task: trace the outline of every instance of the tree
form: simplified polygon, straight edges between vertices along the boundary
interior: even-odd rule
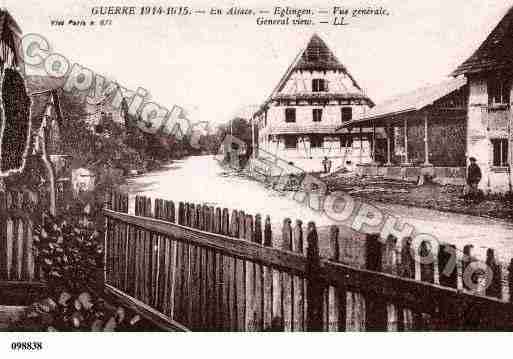
[[[237,117],[228,123],[219,126],[219,132],[221,140],[228,134],[230,134],[235,137],[241,140],[245,143],[247,152],[245,153],[249,157],[252,153],[252,133],[251,126],[248,120],[238,117]],[[257,136],[257,133],[254,134]]]

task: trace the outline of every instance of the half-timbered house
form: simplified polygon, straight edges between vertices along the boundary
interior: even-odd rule
[[[258,148],[274,155],[306,171],[321,171],[321,162],[324,157],[331,159],[333,169],[348,161],[365,162],[370,161],[370,128],[364,128],[358,133],[346,130],[336,131],[342,124],[362,117],[374,104],[346,68],[336,57],[321,38],[315,34],[290,66],[270,96],[253,116],[253,124],[258,127]]]

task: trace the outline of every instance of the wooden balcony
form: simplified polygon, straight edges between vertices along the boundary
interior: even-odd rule
[[[331,134],[335,133],[340,124],[323,124],[299,125],[294,123],[290,123],[285,125],[279,126],[273,126],[269,128],[268,134],[327,134]]]

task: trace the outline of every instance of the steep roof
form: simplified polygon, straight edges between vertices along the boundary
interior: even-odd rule
[[[474,54],[463,63],[452,73],[453,77],[463,74],[483,72],[485,71],[503,69],[513,69],[513,6],[502,19],[481,45],[474,53]]]
[[[346,69],[339,61],[323,40],[316,34],[314,34],[309,41],[306,47],[299,58],[293,69],[294,70],[338,70],[346,72]]]
[[[300,51],[283,76],[268,98],[256,113],[259,113],[283,88],[293,72],[298,71],[329,71],[331,70],[344,72],[351,80],[355,88],[362,92],[358,94],[354,94],[357,98],[361,98],[366,100],[373,104],[372,100],[366,96],[361,88],[350,74],[347,69],[338,59],[319,35],[313,34],[305,48]]]
[[[343,127],[356,123],[372,120],[407,112],[420,110],[427,106],[432,104],[436,101],[460,89],[467,84],[467,79],[463,76],[450,79],[441,83],[420,88],[408,93],[403,94],[396,96],[377,105],[373,108],[361,119],[350,121],[344,124]]]

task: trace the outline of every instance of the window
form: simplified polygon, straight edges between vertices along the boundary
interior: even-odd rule
[[[493,166],[499,167],[503,167],[508,166],[508,140],[506,139],[492,139],[491,142],[492,142],[493,150]]]
[[[312,111],[313,117],[313,122],[321,122],[322,118],[322,109],[313,109],[313,113]]]
[[[346,122],[352,120],[352,108],[350,107],[342,107],[341,110],[341,120],[342,122]]]
[[[295,136],[286,136],[284,137],[285,147],[287,149],[296,149],[297,147],[297,137]]]
[[[310,148],[322,148],[323,144],[323,136],[313,135],[315,136],[310,136]]]
[[[323,79],[313,79],[312,82],[312,92],[324,92],[328,91],[327,85],[327,81]]]
[[[296,109],[294,108],[286,108],[285,111],[285,122],[289,123],[293,123],[296,122]]]
[[[509,79],[501,77],[493,77],[488,79],[488,99],[489,105],[498,104],[510,104],[510,99],[511,83]]]

